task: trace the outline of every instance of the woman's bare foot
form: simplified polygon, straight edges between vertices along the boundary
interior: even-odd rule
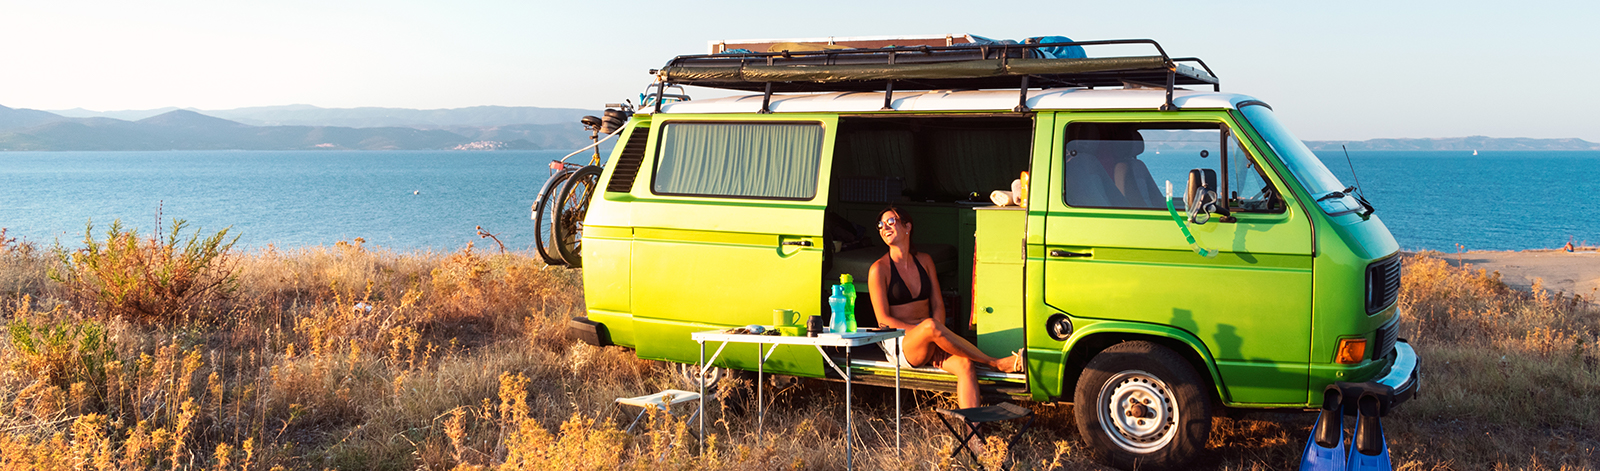
[[[1000,359],[989,366],[1004,373],[1022,373],[1027,365],[1023,355],[1023,349],[1019,349],[1011,355],[1005,358]]]

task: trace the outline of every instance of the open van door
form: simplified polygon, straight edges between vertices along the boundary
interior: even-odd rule
[[[770,325],[774,309],[793,309],[805,317],[822,313],[823,224],[836,117],[795,115],[746,117],[657,116],[639,178],[647,183],[636,186],[630,206],[634,230],[632,269],[632,301],[637,353],[640,358],[693,362],[699,358],[698,345],[689,338],[692,332],[752,324]],[[754,349],[729,349],[718,364],[756,369]],[[798,373],[803,359],[786,357],[782,350],[766,366],[769,371]]]

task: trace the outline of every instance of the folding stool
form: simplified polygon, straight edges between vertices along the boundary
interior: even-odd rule
[[[1006,459],[1002,460],[1002,469],[1008,468],[1009,452],[1017,440],[1029,427],[1034,419],[1031,411],[1011,403],[1002,403],[994,406],[959,409],[937,409],[941,423],[959,440],[959,445],[950,456],[954,457],[965,450],[975,463],[980,463],[977,454],[967,445],[974,437],[984,441],[983,430],[985,426],[993,423],[1018,419],[1027,417],[1028,419],[1012,436],[1008,442]],[[945,416],[958,419],[967,426],[970,431],[964,438],[950,422],[946,420]]]
[[[670,406],[682,403],[700,400],[701,397],[698,393],[673,389],[669,389],[653,394],[628,398],[617,398],[616,403],[620,405],[638,407],[642,410],[625,431],[629,434],[640,420],[653,408],[670,413]],[[700,411],[696,407],[688,419],[688,423],[694,421]]]

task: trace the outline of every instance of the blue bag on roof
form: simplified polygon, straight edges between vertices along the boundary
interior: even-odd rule
[[[1036,49],[1042,58],[1061,59],[1079,59],[1088,58],[1083,47],[1075,45],[1069,46],[1043,47]],[[1043,36],[1039,37],[1027,38],[1024,42],[1030,44],[1065,43],[1072,42],[1072,39],[1062,36]]]
[[[1041,47],[1032,51],[1036,58],[1053,59],[1080,59],[1087,58],[1086,52],[1083,47],[1075,45],[1067,46]],[[975,35],[968,35],[970,42],[958,46],[1009,45],[1020,43],[1014,40],[997,40]],[[1043,36],[1028,38],[1019,44],[1028,44],[1071,43],[1071,39],[1064,36]]]

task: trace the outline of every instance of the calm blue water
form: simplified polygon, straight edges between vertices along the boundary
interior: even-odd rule
[[[246,248],[326,245],[359,237],[381,246],[401,250],[455,250],[474,240],[482,248],[494,243],[478,238],[473,227],[482,225],[514,250],[530,248],[534,240],[528,209],[549,172],[545,164],[565,151],[483,152],[392,151],[344,152],[187,151],[183,152],[0,152],[0,227],[10,228],[8,235],[47,244],[59,238],[70,246],[81,240],[84,223],[93,218],[99,233],[115,218],[146,231],[153,228],[158,205],[164,204],[165,218],[179,217],[210,230],[232,225]],[[1367,197],[1404,248],[1454,251],[1458,242],[1470,250],[1504,250],[1558,247],[1570,237],[1600,245],[1600,202],[1589,192],[1600,190],[1600,152],[1479,152],[1350,152]],[[1353,183],[1343,154],[1323,152],[1318,155],[1346,184]]]
[[[1458,243],[1468,250],[1512,250],[1561,247],[1571,237],[1591,245],[1600,244],[1600,200],[1591,192],[1600,191],[1600,151],[1480,151],[1477,157],[1469,151],[1437,151],[1391,152],[1369,151],[1349,154],[1366,195],[1403,248],[1454,252]],[[1318,156],[1346,185],[1352,184],[1350,166],[1341,152],[1318,152]]]
[[[93,219],[98,239],[114,218],[146,231],[153,229],[159,205],[167,221],[176,216],[211,231],[232,225],[241,247],[260,248],[272,243],[281,248],[321,245],[362,237],[370,243],[399,250],[455,250],[472,241],[487,249],[494,243],[476,236],[476,225],[496,235],[511,249],[527,249],[534,242],[529,208],[549,173],[547,163],[566,151],[443,152],[439,151],[174,151],[162,152],[0,152],[0,227],[10,228],[10,235],[47,244],[59,238],[69,246],[80,243],[86,221]]]

